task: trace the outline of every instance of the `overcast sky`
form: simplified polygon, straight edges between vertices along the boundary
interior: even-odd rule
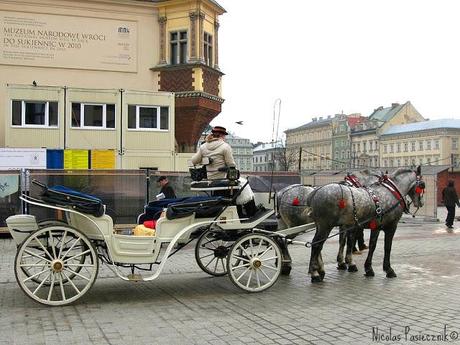
[[[272,137],[274,105],[277,98],[281,99],[279,137],[286,130],[309,122],[314,117],[357,112],[368,117],[377,106],[390,106],[392,102],[404,103],[409,100],[426,119],[460,118],[459,100],[460,96],[460,22],[458,18],[460,6],[457,0],[428,1],[422,0],[317,0],[217,0],[228,12],[220,17],[219,44],[219,66],[224,73],[222,113],[212,121],[213,125],[223,125],[239,136],[248,138],[252,141],[270,141]],[[243,127],[233,123],[244,120]]]

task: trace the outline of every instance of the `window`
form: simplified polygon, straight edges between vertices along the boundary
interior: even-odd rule
[[[387,153],[387,144],[386,144],[384,145],[383,146],[383,153]]]
[[[438,150],[439,150],[439,140],[435,140],[435,149]]]
[[[183,64],[187,62],[187,31],[179,31],[175,32],[170,32],[170,49],[171,63],[172,65],[179,64]]]
[[[363,152],[366,153],[367,151],[367,143],[365,140],[363,143]]]
[[[398,143],[396,145],[396,152],[399,152],[397,153],[401,152],[401,145],[402,144]],[[399,164],[398,165],[399,167]]]
[[[426,142],[426,146],[427,150],[431,150],[431,140],[427,140]]]
[[[213,65],[212,49],[213,46],[212,41],[212,35],[209,34],[205,32],[204,35],[204,54],[205,64],[211,66]]]
[[[146,130],[150,129],[159,130],[169,130],[169,107],[151,106],[128,105],[128,129],[139,129]]]
[[[423,151],[423,141],[419,141],[418,144],[419,142],[419,151]]]
[[[393,151],[393,144],[390,144],[389,147],[389,153],[392,153]]]
[[[71,124],[72,128],[80,128],[115,129],[115,104],[102,104],[80,103],[72,103]]]
[[[413,141],[411,143],[411,151],[414,151],[412,152],[416,151],[416,143],[417,142]]]
[[[408,142],[405,142],[404,145],[404,152],[408,152]],[[406,163],[405,165],[407,165]]]
[[[458,150],[458,138],[452,138],[452,149],[456,150],[457,148]]]
[[[12,100],[12,126],[28,127],[29,126],[34,127],[38,126],[43,127],[58,127],[58,102],[42,101],[34,101]]]

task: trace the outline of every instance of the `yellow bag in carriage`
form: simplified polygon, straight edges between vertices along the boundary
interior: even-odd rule
[[[133,233],[134,236],[155,236],[155,229],[151,229],[146,227],[142,224],[139,224],[134,228]]]

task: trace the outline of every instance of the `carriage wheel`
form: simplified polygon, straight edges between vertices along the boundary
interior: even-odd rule
[[[21,268],[23,272],[35,282],[40,284],[44,278],[44,275],[34,276],[34,274],[37,273],[37,267],[33,266],[29,267],[23,266]],[[68,224],[62,221],[56,220],[46,220],[38,223],[39,227],[43,228],[51,226],[68,226]],[[53,238],[56,242],[56,245],[60,246],[59,241],[63,239],[62,236],[58,236],[54,235]],[[81,255],[79,262],[80,264],[84,264],[87,255]],[[83,267],[79,266],[75,268],[76,273],[79,273]],[[47,239],[43,239],[42,242],[45,247],[47,246]],[[43,284],[47,286],[51,283],[47,279]],[[76,275],[72,274],[68,277],[71,279]],[[67,278],[62,282],[65,283],[68,281]],[[83,251],[82,246],[78,246],[81,250]],[[59,284],[59,282],[55,281],[55,285]],[[36,248],[39,244],[35,244]],[[71,239],[68,236],[67,240]]]
[[[242,237],[233,244],[228,257],[227,268],[230,278],[235,285],[248,292],[258,292],[267,289],[275,283],[281,273],[282,259],[281,251],[277,243],[271,238],[265,235],[257,234],[250,234]]]
[[[195,256],[197,263],[202,270],[207,273],[214,276],[223,276],[227,274],[227,256],[234,242],[232,239],[226,237],[222,231],[215,231],[210,229],[204,232],[198,239],[195,249]]]
[[[96,250],[90,240],[79,231],[68,226],[51,226],[34,231],[18,248],[15,261],[15,268],[16,280],[23,291],[31,298],[40,303],[53,306],[70,304],[85,294],[95,282],[98,271],[99,264]]]

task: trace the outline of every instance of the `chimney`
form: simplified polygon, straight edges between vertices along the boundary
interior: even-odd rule
[[[315,117],[311,119],[313,120],[311,121],[316,122],[317,120],[317,118]]]
[[[392,103],[391,107],[393,108],[398,106],[401,104],[397,103]]]
[[[331,117],[331,115],[329,115],[328,114],[327,119],[330,119]]]
[[[323,117],[321,115],[319,118],[319,121],[323,120]]]

